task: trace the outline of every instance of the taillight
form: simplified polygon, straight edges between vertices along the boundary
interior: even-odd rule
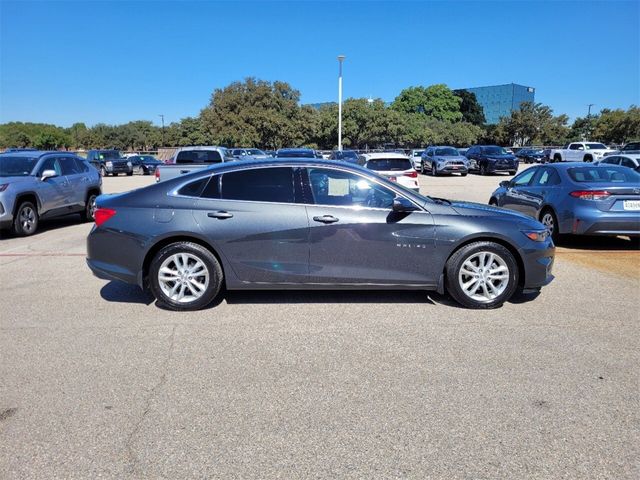
[[[116,211],[112,209],[104,208],[96,208],[94,216],[96,226],[100,226],[115,215]]]
[[[412,172],[408,172],[404,173],[404,177],[405,176],[412,178],[417,178],[418,176],[417,172],[415,171],[410,171]]]
[[[608,191],[602,190],[580,190],[578,191],[574,191],[569,194],[573,197],[585,200],[602,200],[607,198],[611,195]]]
[[[156,167],[154,175],[155,177],[155,181],[158,182],[159,182],[160,178],[160,171],[158,167]]]

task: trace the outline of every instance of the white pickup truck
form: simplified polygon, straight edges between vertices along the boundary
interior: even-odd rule
[[[598,161],[608,153],[615,151],[610,149],[601,143],[589,142],[573,142],[567,144],[561,149],[554,149],[548,154],[552,162],[565,162],[569,161],[586,162],[591,162]]]
[[[215,146],[192,146],[188,147],[182,147],[177,150],[171,159],[166,162],[166,164],[158,166],[155,171],[155,178],[156,182],[164,181],[182,175],[206,168],[219,163],[231,161],[237,161],[226,148]]]

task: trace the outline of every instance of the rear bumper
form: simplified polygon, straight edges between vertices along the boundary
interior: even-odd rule
[[[614,213],[600,211],[593,207],[587,208],[581,207],[575,209],[570,217],[565,217],[560,233],[568,233],[578,235],[601,235],[605,236],[628,235],[640,235],[640,211],[628,211],[624,212],[618,211]]]

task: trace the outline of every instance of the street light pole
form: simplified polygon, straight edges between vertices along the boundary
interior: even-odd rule
[[[590,116],[591,107],[595,105],[593,104],[589,104],[587,105],[588,107],[588,113],[587,118],[591,117]]]
[[[343,55],[339,55],[337,58],[339,62],[339,68],[338,91],[338,104],[339,109],[338,128],[338,150],[342,152],[342,66],[343,62],[346,57]]]
[[[159,114],[160,119],[161,117],[162,127],[161,135],[162,137],[162,147],[164,147],[164,135],[165,131],[164,122],[164,116],[163,114]]]

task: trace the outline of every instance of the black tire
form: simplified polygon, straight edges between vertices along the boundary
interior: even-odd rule
[[[129,172],[128,171],[127,176],[133,176],[133,171]]]
[[[480,175],[485,176],[487,175],[486,165],[484,163],[479,166],[479,171]]]
[[[498,205],[498,203],[496,199],[495,198],[491,198],[489,202],[490,207],[491,206],[493,206],[497,207]]]
[[[150,264],[149,273],[149,283],[151,291],[157,300],[159,305],[168,309],[176,311],[189,311],[202,309],[210,304],[216,297],[219,293],[223,284],[223,272],[220,264],[214,254],[206,248],[198,244],[190,242],[183,241],[171,244],[161,249],[155,256]],[[209,276],[209,282],[204,292],[200,297],[190,302],[180,302],[172,299],[165,293],[160,285],[159,277],[159,271],[163,263],[172,256],[181,253],[185,253],[195,257],[205,265]]]
[[[103,166],[101,166],[100,169],[100,174],[102,177],[106,177],[108,174],[105,167]]]
[[[500,307],[506,301],[515,293],[518,287],[519,272],[517,263],[514,257],[507,248],[497,243],[489,241],[478,241],[462,247],[453,254],[448,260],[445,267],[446,289],[453,299],[466,308],[479,309],[488,309]],[[482,252],[487,252],[495,255],[502,259],[508,269],[505,287],[503,291],[491,300],[480,301],[466,294],[460,284],[459,275],[463,265],[468,259]]]
[[[511,175],[512,176],[516,174],[517,172],[517,170],[513,170],[508,172],[510,176]]]
[[[467,175],[467,173],[461,173],[462,178],[463,177],[466,177]]]
[[[425,175],[425,173],[424,162],[421,163],[420,173],[423,175]]]
[[[557,217],[554,211],[550,207],[545,207],[540,213],[539,217],[539,221],[545,225],[545,226],[549,226],[549,220],[552,226],[551,231],[551,237],[554,243],[557,243],[561,236],[558,230],[558,222]],[[548,215],[547,219],[545,217]]]
[[[95,217],[95,210],[96,206],[95,204],[97,196],[95,193],[90,193],[87,198],[84,211],[81,214],[82,220],[86,222],[94,221]]]
[[[438,176],[437,167],[432,162],[430,172],[431,176],[435,177]]]
[[[553,163],[557,163],[562,162],[562,158],[561,155],[557,154],[555,154],[553,158]]]
[[[583,159],[584,162],[589,163],[593,162],[593,157],[590,155],[585,155]]]
[[[37,209],[31,201],[24,201],[17,207],[13,222],[13,233],[18,236],[29,236],[34,234],[37,230],[39,223],[39,217]]]

